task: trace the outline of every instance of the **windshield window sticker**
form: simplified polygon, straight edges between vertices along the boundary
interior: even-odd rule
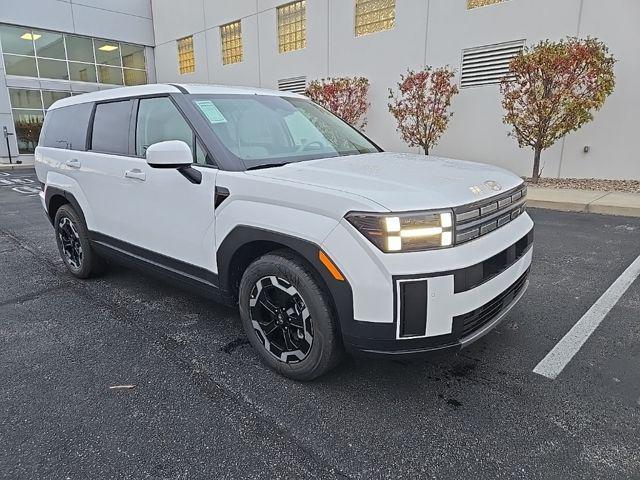
[[[223,115],[213,102],[209,100],[197,100],[195,102],[198,107],[208,120],[211,124],[222,123],[226,123],[227,121]]]

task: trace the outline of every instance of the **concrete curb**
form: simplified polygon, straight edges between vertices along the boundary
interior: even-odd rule
[[[0,171],[24,170],[32,170],[34,169],[34,165],[32,164],[0,164]]]
[[[611,192],[581,190],[528,187],[527,205],[531,207],[564,211],[590,213],[636,217],[640,217],[640,194],[633,193]]]

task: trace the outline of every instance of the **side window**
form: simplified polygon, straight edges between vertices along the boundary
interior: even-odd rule
[[[124,155],[129,154],[129,130],[130,118],[132,107],[132,102],[127,100],[100,104],[97,104],[94,118],[91,148],[93,151]]]
[[[195,163],[199,165],[213,165],[213,163],[207,156],[206,152],[202,146],[199,140],[196,140],[196,148]]]
[[[40,146],[74,150],[84,151],[86,148],[86,137],[91,114],[93,107],[93,103],[85,103],[76,105],[49,110],[45,117],[45,123],[41,133]]]
[[[193,153],[194,147],[193,142],[194,136],[190,127],[170,99],[166,97],[141,99],[139,103],[137,120],[136,135],[136,154],[140,156],[144,156],[147,148],[151,145],[162,141],[175,140],[179,140],[183,141],[189,145]]]

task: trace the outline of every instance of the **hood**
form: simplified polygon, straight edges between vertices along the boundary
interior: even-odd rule
[[[251,171],[250,174],[311,185],[356,194],[374,201],[390,211],[401,211],[444,208],[467,204],[493,196],[522,184],[522,179],[509,171],[490,165],[423,155],[380,152],[376,153],[322,159],[288,164],[284,166]]]

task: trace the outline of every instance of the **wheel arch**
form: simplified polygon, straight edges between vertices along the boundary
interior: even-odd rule
[[[327,293],[338,318],[340,325],[353,321],[353,298],[351,288],[347,280],[339,281],[335,279],[322,263],[319,258],[320,246],[311,241],[257,227],[240,225],[234,228],[224,239],[217,250],[218,278],[221,289],[235,301],[237,300],[238,288],[242,275],[251,262],[263,255],[273,251],[282,250],[288,251],[299,257],[312,268],[322,286]]]
[[[84,216],[84,213],[79,203],[73,194],[60,188],[51,186],[47,186],[45,192],[45,202],[47,209],[47,213],[51,223],[53,224],[57,210],[64,204],[70,204],[81,218],[82,221],[86,224],[86,220]]]

